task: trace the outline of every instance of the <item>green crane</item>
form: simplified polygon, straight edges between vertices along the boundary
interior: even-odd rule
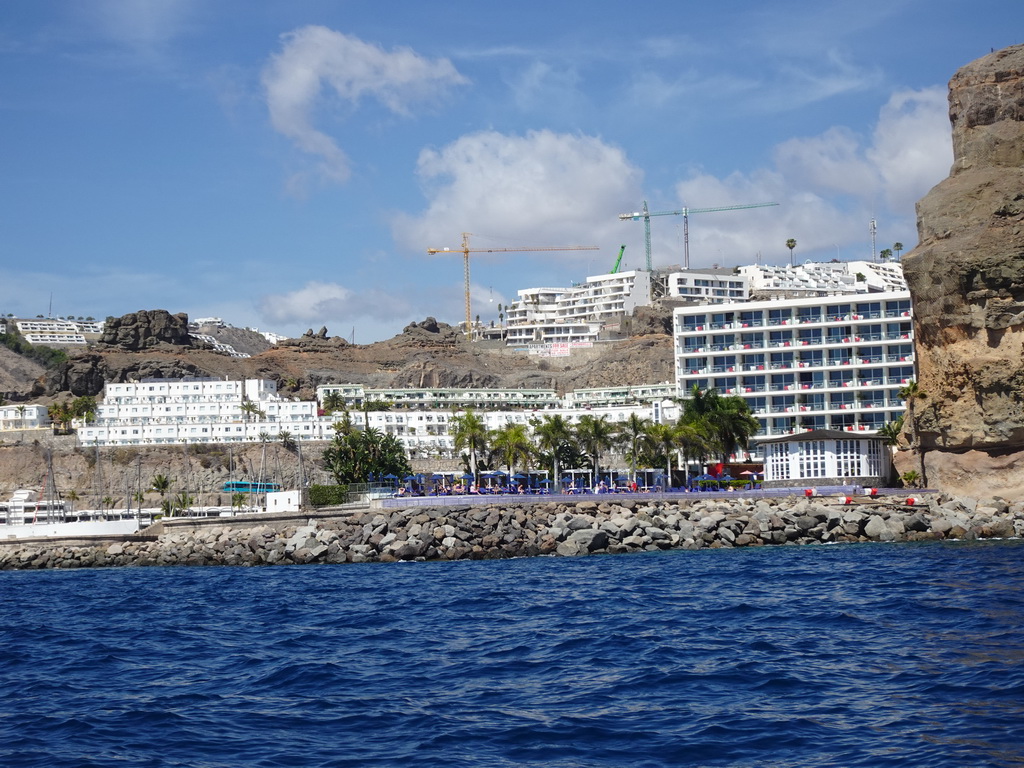
[[[688,234],[688,215],[694,213],[704,213],[768,207],[779,205],[774,202],[716,207],[702,208],[683,208],[678,210],[654,212],[648,210],[647,202],[644,200],[642,212],[624,213],[619,215],[619,220],[631,220],[638,221],[643,219],[645,226],[646,265],[648,271],[652,271],[651,252],[650,217],[666,215],[682,215],[684,226],[684,268],[689,269]]]
[[[610,274],[616,274],[618,271],[621,264],[624,252],[626,245],[620,245],[620,250],[616,261]]]

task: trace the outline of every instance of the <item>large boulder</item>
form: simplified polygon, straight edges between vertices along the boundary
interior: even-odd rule
[[[186,313],[171,314],[165,310],[143,310],[125,315],[119,318],[107,318],[100,344],[110,346],[115,346],[128,351],[140,351],[163,343],[179,346],[192,346],[188,330],[188,317]]]
[[[920,466],[943,463],[930,452],[960,454],[973,448],[993,457],[1024,450],[1024,268],[1024,44],[995,52],[961,68],[950,81],[949,98],[954,160],[949,177],[930,191],[917,205],[919,245],[903,259],[903,267],[914,302],[919,394],[912,399],[905,436],[914,450],[927,456]],[[929,471],[928,484],[941,484],[942,478]]]

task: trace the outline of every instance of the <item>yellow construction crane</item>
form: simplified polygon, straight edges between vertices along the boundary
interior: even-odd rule
[[[581,250],[600,250],[597,246],[531,247],[505,248],[469,248],[469,241],[470,233],[462,233],[462,245],[461,249],[443,248],[427,248],[427,254],[450,253],[462,252],[464,259],[465,302],[466,323],[465,334],[472,340],[472,322],[470,288],[470,264],[469,253],[476,253],[533,252]]]

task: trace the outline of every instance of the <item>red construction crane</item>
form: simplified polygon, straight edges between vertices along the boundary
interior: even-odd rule
[[[462,252],[464,259],[465,300],[466,325],[464,333],[472,340],[472,322],[470,288],[470,266],[469,253],[534,252],[581,250],[600,250],[597,246],[531,247],[505,248],[469,248],[469,241],[470,233],[464,232],[462,236],[462,247],[458,249],[446,248],[427,248],[427,254]]]

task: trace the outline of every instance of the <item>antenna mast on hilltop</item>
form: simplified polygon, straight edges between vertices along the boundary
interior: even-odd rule
[[[872,263],[875,263],[876,259],[876,236],[877,230],[876,221],[873,217],[870,221],[869,229],[871,241],[871,249]]]

